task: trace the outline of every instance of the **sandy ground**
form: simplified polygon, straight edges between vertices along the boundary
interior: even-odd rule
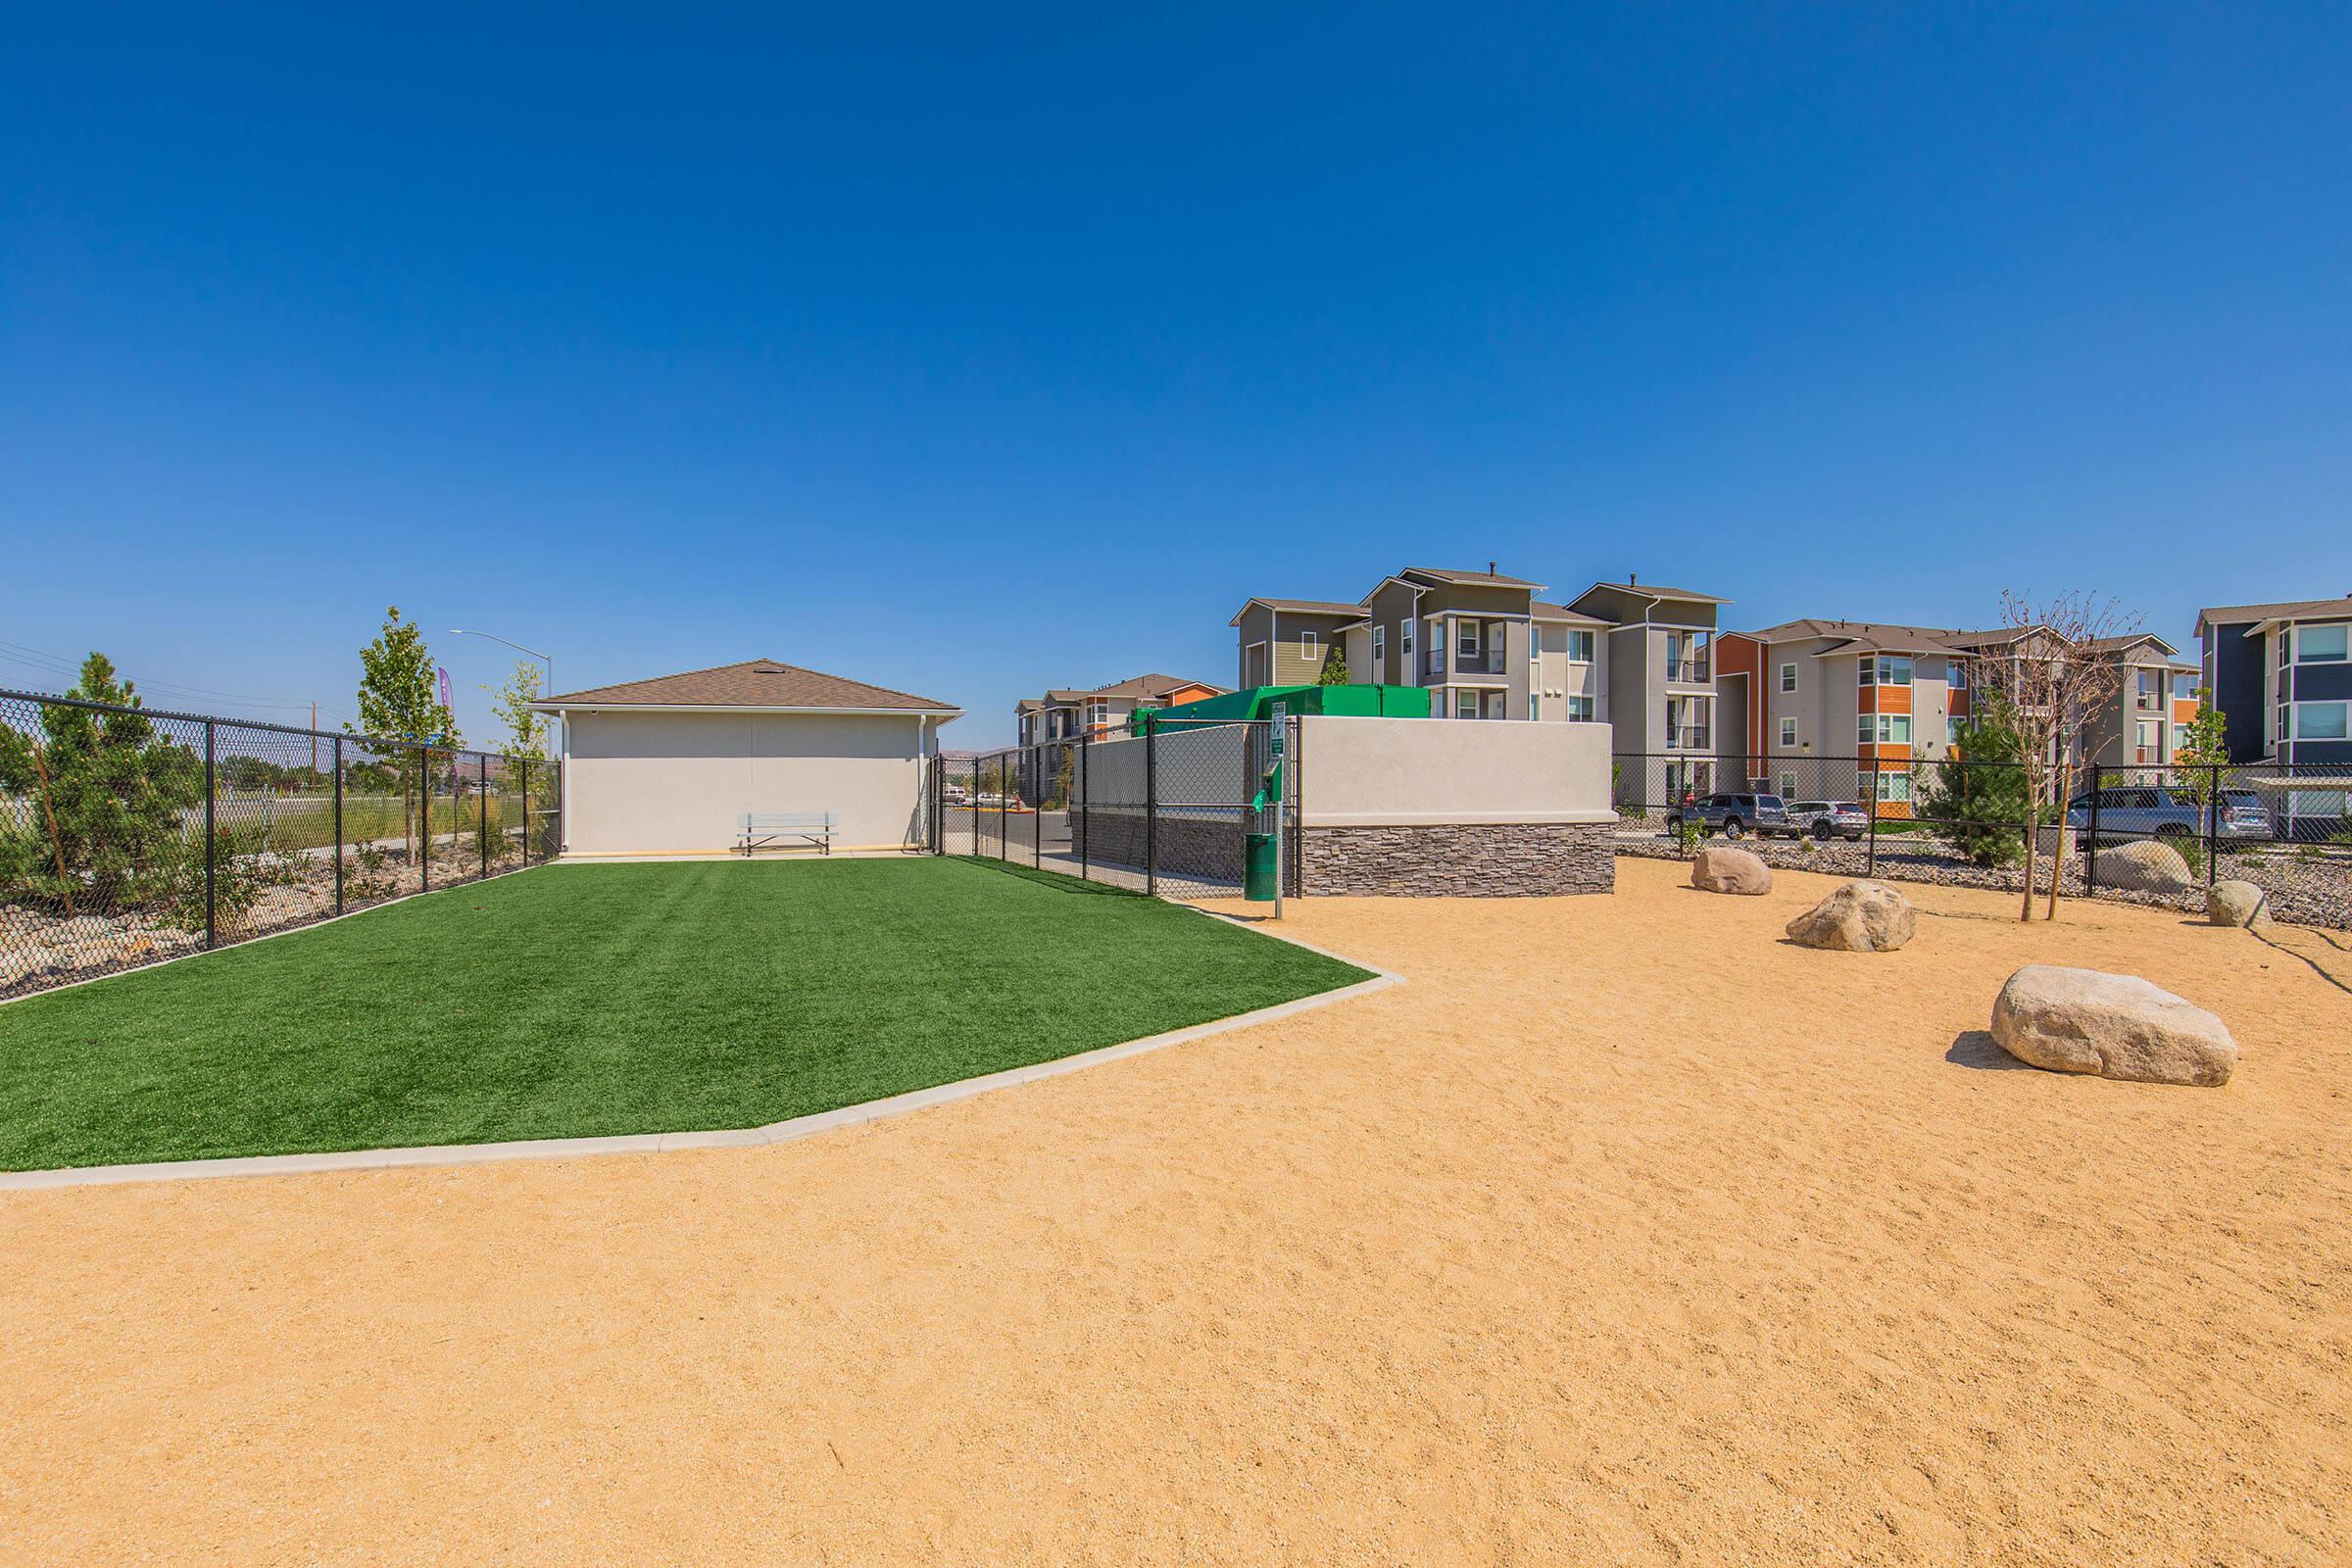
[[[1317,902],[1292,906],[1298,935],[1406,972],[1409,983],[1339,1007],[839,1136],[759,1151],[0,1196],[0,1559],[28,1562],[1604,1562],[2323,1563],[2352,1559],[2352,992],[2341,935],[2280,931],[2277,946],[2138,908],[2083,907],[2028,934],[1997,896],[1920,887],[1921,937],[1897,956],[1818,955],[1778,942],[1780,923],[1830,884],[1793,873],[1762,901],[1681,891],[1675,865],[1625,860],[1616,898],[1525,903]],[[2001,977],[2029,957],[2132,969],[2225,1013],[2245,1052],[2237,1082],[2220,1092],[2112,1084],[2009,1067],[1979,1031]]]

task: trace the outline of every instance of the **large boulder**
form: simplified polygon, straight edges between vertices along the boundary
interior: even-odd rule
[[[1847,952],[1888,952],[1904,947],[1917,933],[1917,912],[1903,894],[1886,882],[1870,880],[1844,882],[1811,909],[1789,921],[1785,930],[1791,941],[1803,947]]]
[[[2220,1017],[2139,978],[2087,969],[2036,964],[2019,969],[2005,984],[1992,1008],[1991,1033],[2001,1047],[2019,1059],[2043,1068],[2134,1081],[2208,1086],[2227,1084],[2236,1065],[2237,1047]]]
[[[1732,847],[1712,846],[1700,850],[1691,862],[1690,886],[1706,891],[1746,896],[1760,896],[1769,892],[1772,884],[1771,871],[1762,859],[1751,852]]]
[[[2226,880],[2216,884],[2208,898],[2207,910],[2209,921],[2213,925],[2230,927],[2252,927],[2270,924],[2272,918],[2265,891],[2253,882],[2241,880]]]
[[[2094,871],[2098,887],[2162,894],[2180,894],[2193,891],[2196,881],[2183,856],[2170,845],[2154,839],[2100,848],[2094,856]]]

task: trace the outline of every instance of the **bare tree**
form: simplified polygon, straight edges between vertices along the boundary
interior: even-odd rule
[[[1978,684],[2005,698],[2014,712],[2028,802],[2025,889],[2020,920],[2032,920],[2040,842],[2038,828],[2045,808],[2056,806],[2057,837],[2047,915],[2054,919],[2066,851],[2065,810],[2086,724],[2119,698],[2122,673],[2120,644],[2137,631],[2142,617],[2123,612],[2116,601],[2086,593],[2065,594],[2038,604],[2023,594],[2004,590],[2001,607],[2002,635],[1985,646],[1978,667]]]

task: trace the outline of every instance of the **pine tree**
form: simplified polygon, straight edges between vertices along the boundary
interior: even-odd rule
[[[0,792],[24,799],[31,808],[30,831],[0,834],[0,902],[25,898],[55,905],[67,913],[105,913],[175,898],[183,889],[191,865],[201,863],[186,838],[185,815],[202,802],[203,766],[200,755],[162,736],[145,715],[43,705],[37,735],[0,726]],[[70,696],[133,709],[142,705],[130,682],[119,680],[110,660],[93,651]]]

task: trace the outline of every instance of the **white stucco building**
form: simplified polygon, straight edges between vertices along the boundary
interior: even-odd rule
[[[926,760],[937,754],[937,727],[960,714],[955,706],[766,659],[549,697],[533,707],[565,720],[563,757],[564,849],[574,856],[723,853],[736,842],[741,815],[759,811],[831,812],[836,850],[911,848],[922,840]]]

